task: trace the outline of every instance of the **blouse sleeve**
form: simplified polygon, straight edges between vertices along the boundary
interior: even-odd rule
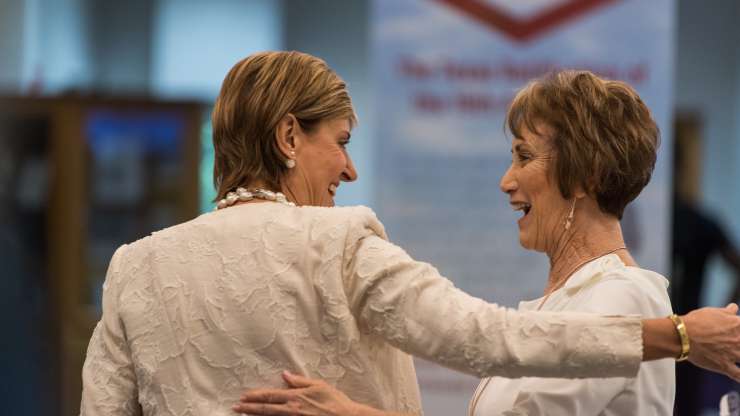
[[[95,329],[89,344],[82,375],[83,384],[81,416],[112,415],[123,415],[130,416],[142,414],[138,399],[136,378],[123,326],[118,313],[119,264],[125,246],[118,249],[111,260],[103,288],[102,317]]]
[[[519,312],[492,304],[471,296],[456,288],[431,265],[413,260],[404,250],[386,241],[382,226],[371,221],[351,227],[347,240],[343,264],[346,289],[350,306],[362,330],[375,334],[401,350],[459,371],[482,377],[497,375],[511,378],[528,376],[572,378],[603,377],[634,377],[638,371],[642,355],[641,319],[634,317],[610,317],[571,313]]]

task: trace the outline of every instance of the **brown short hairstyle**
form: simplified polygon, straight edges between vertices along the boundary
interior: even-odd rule
[[[541,134],[536,127],[536,123],[543,123],[555,130],[552,138],[555,154],[552,173],[564,198],[571,199],[575,186],[580,186],[597,201],[602,211],[621,219],[626,205],[636,198],[650,180],[656,160],[659,141],[659,130],[647,107],[633,88],[623,82],[602,79],[590,72],[567,70],[553,73],[530,83],[515,96],[506,116],[507,127],[515,137],[521,137],[521,128],[525,127],[536,134]]]
[[[284,163],[285,156],[281,153],[275,140],[275,131],[280,120],[288,114],[293,114],[303,129],[310,132],[322,119],[349,118],[351,126],[356,124],[356,116],[345,83],[323,60],[307,54],[298,52],[273,51],[253,54],[234,65],[224,80],[212,114],[214,154],[214,185],[217,190],[216,200],[223,198],[227,193],[240,186],[246,186],[257,180],[264,181],[267,186],[279,191],[280,182],[287,169]]]

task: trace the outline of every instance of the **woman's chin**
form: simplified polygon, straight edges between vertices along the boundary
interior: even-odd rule
[[[521,244],[522,248],[529,250],[532,250],[532,247],[530,243],[526,237],[520,233],[519,238],[520,246]]]
[[[324,200],[320,202],[313,204],[314,206],[327,207],[334,207],[335,205],[334,200],[332,199],[327,199],[329,200]]]
[[[521,247],[527,250],[540,252],[543,251],[540,247],[539,249],[536,241],[528,236],[523,234],[520,232],[519,236],[519,240]]]

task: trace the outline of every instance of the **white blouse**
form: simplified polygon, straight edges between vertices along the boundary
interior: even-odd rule
[[[511,379],[496,377],[482,380],[471,402],[474,416],[513,415],[596,415],[610,416],[637,415],[672,415],[675,390],[674,360],[666,359],[641,364],[638,377],[622,378],[598,378],[579,380],[532,378]],[[667,291],[668,282],[663,276],[647,270],[626,266],[617,255],[611,254],[590,262],[573,275],[562,288],[552,293],[540,310],[554,312],[567,311],[586,312],[600,314],[638,314],[646,318],[667,316],[671,314],[671,306]],[[541,298],[530,301],[524,301],[519,304],[519,311],[536,311],[542,302]]]
[[[200,216],[118,249],[111,261],[103,291],[103,315],[92,336],[83,370],[82,415],[125,415],[232,416],[231,407],[246,388],[283,386],[281,371],[286,369],[312,377],[323,378],[355,400],[382,409],[421,414],[421,404],[411,353],[473,375],[588,377],[597,375],[636,376],[642,354],[641,324],[638,318],[608,318],[585,314],[566,316],[546,313],[521,313],[490,304],[459,291],[430,265],[412,260],[402,249],[388,242],[382,225],[369,208],[292,207],[276,203],[257,203],[235,206]]]

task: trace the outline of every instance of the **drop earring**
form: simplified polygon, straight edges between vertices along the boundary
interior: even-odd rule
[[[574,212],[575,206],[577,199],[575,198],[574,197],[571,207],[570,211],[568,215],[565,220],[564,227],[566,231],[570,229],[571,226],[574,218]]]

